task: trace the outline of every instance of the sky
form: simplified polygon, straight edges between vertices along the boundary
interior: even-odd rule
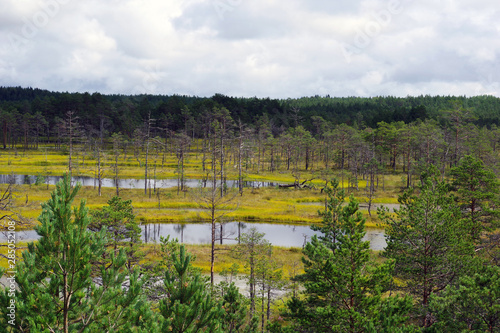
[[[211,96],[217,93],[240,97],[298,98],[304,96],[349,96],[486,95],[500,96],[500,2],[494,0],[208,0],[0,0],[0,86],[23,86],[58,91],[116,94],[146,94]]]

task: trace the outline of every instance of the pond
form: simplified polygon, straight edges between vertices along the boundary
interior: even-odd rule
[[[252,227],[256,228],[258,232],[265,234],[264,238],[273,245],[287,247],[302,247],[314,235],[318,233],[310,229],[310,226],[261,223],[235,222],[224,223],[222,229],[222,244],[236,244],[238,237],[241,233],[247,232]],[[149,224],[141,226],[144,242],[159,242],[161,236],[165,237],[169,234],[171,238],[177,238],[180,242],[194,244],[209,244],[211,241],[211,223],[164,224],[159,223],[157,224]],[[373,228],[368,228],[364,240],[369,240],[373,250],[381,250],[385,248],[386,244],[383,229]],[[216,232],[217,243],[221,244],[220,237],[220,227],[218,224]]]
[[[254,226],[258,232],[265,234],[264,238],[272,244],[276,246],[291,247],[302,247],[316,232],[312,231],[309,226],[262,223],[234,222],[223,223],[222,244],[237,244],[237,239],[239,234],[246,232]],[[177,238],[181,243],[196,244],[209,244],[211,241],[211,223],[191,223],[177,224],[153,223],[149,224],[141,225],[142,237],[143,242],[152,243],[160,241],[160,236],[166,237]],[[374,250],[383,250],[386,245],[383,229],[373,228],[367,228],[364,240],[370,241],[370,248]],[[17,232],[17,241],[33,241],[39,237],[34,230]],[[221,244],[220,235],[220,226],[218,225],[216,231],[217,243]],[[5,236],[1,235],[0,241],[5,242]]]
[[[0,183],[3,184],[35,184],[37,180],[37,176],[33,175],[22,175],[12,174],[6,175],[0,175]],[[145,179],[118,179],[118,185],[120,188],[131,189],[144,189],[145,183]],[[243,181],[243,186],[248,188],[269,187],[277,187],[279,183],[259,181]],[[83,176],[72,177],[72,183],[80,182],[84,186],[98,186],[98,182],[96,178]],[[203,182],[201,179],[184,179],[185,186],[193,188],[201,186],[206,187],[211,187],[212,183],[208,181]],[[156,188],[168,188],[177,187],[177,179],[158,179],[156,182]],[[40,179],[40,183],[53,185],[63,178],[62,176],[48,176]],[[116,187],[115,179],[109,178],[102,178],[102,187]],[[238,188],[238,180],[227,180],[226,183],[228,187]],[[154,180],[151,179],[148,186],[155,187]]]

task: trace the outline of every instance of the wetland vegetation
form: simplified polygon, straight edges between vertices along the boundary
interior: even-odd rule
[[[63,316],[49,324],[81,329],[83,321],[93,329],[106,324],[105,310],[116,315],[118,326],[133,323],[145,331],[176,330],[181,317],[193,329],[203,322],[205,332],[239,324],[239,331],[325,331],[338,326],[338,331],[382,331],[395,328],[402,332],[456,329],[498,329],[498,298],[489,309],[474,296],[493,297],[484,290],[498,283],[499,248],[498,129],[498,99],[437,97],[360,99],[310,98],[283,101],[233,98],[217,95],[209,99],[174,96],[104,96],[97,94],[52,94],[44,91],[0,88],[3,149],[0,153],[0,207],[5,238],[1,248],[1,267],[12,270],[12,260],[20,267],[18,301],[32,293],[45,300],[60,297],[45,287],[44,274],[54,274],[54,291],[67,285],[63,277],[75,273],[81,284],[74,290],[81,302],[72,309],[75,320],[70,324],[70,303],[59,299],[50,308]],[[295,247],[273,246],[257,228],[228,232],[231,223],[295,226],[314,229]],[[164,225],[205,222],[203,237],[209,244],[181,244],[170,237],[159,238]],[[387,248],[371,250],[365,237],[366,228],[385,228]],[[467,318],[456,318],[461,306],[442,308],[439,304],[467,296],[474,309]],[[118,313],[93,298],[97,294],[129,310]],[[42,241],[26,244],[21,231],[35,228]],[[200,306],[196,309],[168,303],[189,296]],[[237,278],[246,279],[245,299],[230,284]],[[37,318],[36,302],[21,309],[27,318]],[[84,308],[95,300],[95,317],[86,317]],[[13,229],[20,235],[14,250],[8,245]],[[65,251],[80,256],[82,263],[69,262]],[[80,267],[78,272],[68,272],[62,262]],[[156,237],[157,242],[146,242],[144,229]],[[82,202],[70,218],[68,205]],[[34,322],[18,321],[19,332]],[[61,277],[51,257],[64,267]],[[475,290],[460,296],[460,287]],[[200,291],[190,294],[185,283]],[[8,288],[0,299],[8,303]],[[275,230],[272,237],[287,237]],[[130,289],[121,287],[128,278]],[[198,314],[188,320],[189,310]],[[280,302],[272,295],[279,290]],[[240,304],[241,308],[232,308],[227,304]],[[40,288],[34,291],[28,280]],[[216,276],[225,283],[216,285]]]

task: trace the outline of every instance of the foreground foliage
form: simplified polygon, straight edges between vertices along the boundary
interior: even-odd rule
[[[304,332],[363,332],[368,331],[378,332],[388,329],[412,332],[413,328],[404,326],[412,303],[409,298],[389,297],[384,299],[382,295],[391,286],[394,261],[389,261],[378,266],[372,263],[369,256],[369,242],[361,240],[365,233],[364,219],[358,209],[358,203],[351,197],[347,206],[342,207],[344,194],[337,187],[338,183],[332,183],[332,189],[326,191],[329,199],[322,227],[318,228],[325,233],[319,238],[314,236],[304,249],[304,259],[305,273],[302,277],[305,289],[303,298],[293,298],[288,304],[288,310],[285,315],[293,321],[292,330]]]
[[[91,211],[91,222],[89,225],[89,229],[95,232],[104,231],[106,236],[107,242],[105,246],[112,254],[117,255],[122,248],[125,251],[127,259],[127,267],[129,270],[138,263],[142,256],[139,249],[141,244],[141,230],[135,219],[135,215],[133,211],[131,200],[124,200],[116,196],[108,201],[108,205],[99,210],[95,210]],[[105,252],[104,259],[110,255]]]
[[[437,323],[428,331],[435,332],[461,332],[466,331],[489,332],[500,332],[500,267],[496,266],[487,266],[480,269],[480,271],[470,276],[465,276],[459,279],[458,283],[448,286],[441,294],[431,296],[430,305],[431,312],[435,313]]]
[[[30,243],[27,251],[23,252],[23,261],[18,264],[16,278],[18,288],[14,296],[16,307],[16,320],[14,325],[5,325],[2,329],[23,332],[62,332],[91,331],[126,332],[131,330],[148,332],[149,327],[155,327],[155,321],[141,294],[141,285],[137,271],[132,271],[128,276],[124,270],[126,258],[123,252],[111,256],[109,263],[100,267],[97,277],[92,275],[92,263],[103,253],[105,239],[103,233],[93,233],[88,230],[89,220],[88,213],[83,200],[78,208],[73,209],[71,205],[80,186],[71,187],[70,180],[67,175],[62,182],[58,183],[49,201],[43,205],[43,211],[39,218],[41,225],[35,229],[41,237],[36,244]],[[8,295],[7,290],[3,290],[0,295],[1,309],[6,309],[12,297]]]
[[[256,321],[247,321],[244,312],[245,303],[234,285],[227,286],[221,299],[214,298],[199,272],[191,267],[191,256],[175,241],[164,240],[163,251],[171,257],[163,266],[164,278],[159,301],[159,311],[151,311],[157,305],[146,300],[145,282],[149,281],[147,276],[141,276],[136,268],[131,267],[125,251],[117,241],[123,226],[130,226],[134,217],[126,207],[131,203],[115,198],[110,201],[110,206],[121,210],[106,209],[96,214],[97,218],[94,225],[99,232],[91,232],[90,216],[83,200],[77,208],[70,207],[81,186],[71,187],[70,178],[66,176],[57,185],[50,199],[44,205],[39,220],[41,224],[36,229],[41,238],[37,243],[30,243],[27,251],[23,252],[23,261],[18,264],[15,279],[19,290],[1,289],[0,294],[0,332],[203,332],[242,331],[255,332]],[[7,318],[8,308],[13,301],[15,305],[15,319]]]
[[[165,319],[162,328],[163,331],[176,332],[180,333],[185,332],[220,332],[220,323],[218,318],[222,316],[222,310],[221,305],[215,302],[206,288],[199,273],[195,273],[189,274],[191,256],[185,252],[184,246],[181,246],[177,258],[177,253],[173,253],[173,273],[167,271],[164,282],[166,293],[165,297],[160,302],[160,312]]]
[[[391,215],[387,209],[379,211],[380,219],[389,226],[386,228],[387,246],[384,255],[396,261],[395,274],[403,282],[399,287],[406,292],[415,297],[420,305],[419,310],[423,326],[429,326],[432,320],[427,309],[430,296],[444,289],[458,276],[466,271],[474,256],[473,246],[468,235],[470,230],[460,217],[460,211],[453,198],[450,194],[449,184],[440,180],[440,176],[437,170],[432,167],[421,176],[421,185],[404,192],[400,197],[401,208],[395,212],[395,216]]]
[[[176,240],[162,239],[159,265],[145,266],[139,261],[133,239],[138,233],[130,202],[114,197],[107,207],[90,215],[83,201],[75,208],[71,207],[81,185],[72,188],[68,177],[58,184],[50,199],[44,205],[37,231],[41,237],[37,243],[30,244],[17,268],[16,281],[19,289],[14,292],[7,289],[0,290],[0,332],[254,332],[259,331],[286,332],[414,332],[499,331],[500,287],[500,273],[490,254],[499,249],[492,242],[497,216],[495,187],[487,183],[492,177],[484,177],[477,191],[464,191],[478,173],[467,179],[455,170],[453,186],[444,181],[436,168],[431,167],[421,174],[419,185],[406,191],[400,197],[401,208],[393,214],[384,209],[378,213],[387,226],[387,246],[382,263],[375,263],[370,256],[369,243],[362,240],[365,233],[365,221],[353,196],[345,205],[345,194],[336,180],[325,191],[325,210],[320,212],[322,223],[313,229],[319,232],[303,249],[304,274],[295,279],[303,284],[303,291],[287,301],[283,317],[273,321],[270,315],[272,288],[281,288],[282,270],[275,264],[270,245],[254,230],[242,235],[232,254],[242,258],[249,273],[250,299],[243,297],[231,282],[213,286],[192,265],[193,257]],[[6,314],[13,298],[16,305],[16,319],[10,324]],[[469,208],[461,209],[457,202]],[[264,309],[267,298],[267,317]],[[231,277],[238,273],[235,267]]]
[[[500,254],[497,247],[500,243],[500,236],[496,231],[500,225],[499,195],[500,183],[494,173],[490,169],[486,168],[483,162],[471,156],[465,156],[456,167],[451,169],[452,184],[457,196],[457,201],[461,211],[462,222],[469,231],[471,239],[475,246],[477,252],[479,252],[496,265],[500,265]]]

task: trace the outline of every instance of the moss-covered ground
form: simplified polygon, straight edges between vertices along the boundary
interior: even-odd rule
[[[226,220],[300,224],[309,224],[321,222],[317,211],[322,209],[325,197],[321,190],[325,183],[325,178],[320,170],[323,166],[319,165],[311,170],[290,171],[286,170],[274,171],[274,172],[258,170],[254,163],[243,168],[243,179],[286,184],[308,180],[309,187],[300,189],[272,187],[245,188],[242,196],[233,189],[229,189],[228,197],[233,199],[218,208],[219,212],[224,212]],[[39,185],[18,185],[14,187],[14,198],[12,210],[35,223],[41,211],[41,204],[48,199],[54,186],[43,183],[43,176],[59,176],[68,171],[68,152],[63,150],[55,150],[51,147],[41,147],[35,150],[12,149],[0,152],[0,174],[41,175]],[[179,193],[176,188],[161,189],[159,193],[152,190],[145,194],[143,189],[120,189],[120,196],[124,199],[131,199],[138,219],[141,223],[158,222],[170,223],[175,222],[206,221],[210,219],[209,212],[203,201],[198,189],[191,189]],[[373,202],[380,204],[396,204],[402,182],[401,175],[388,174],[380,178]],[[150,175],[154,173],[157,179],[174,178],[178,177],[177,160],[174,154],[159,154],[149,156]],[[118,165],[120,178],[144,179],[144,171],[145,159],[144,154],[137,156],[130,150],[126,154],[120,153]],[[95,177],[96,171],[96,157],[90,152],[86,152],[84,147],[76,147],[72,157],[73,175]],[[75,202],[85,199],[90,210],[104,206],[116,193],[115,188],[103,188],[99,197],[97,187],[83,187]],[[357,190],[352,188],[349,192],[361,203],[361,211],[367,219],[366,226],[377,226],[376,209],[372,209],[372,217],[369,216],[365,204],[368,200],[365,181],[360,176]],[[202,179],[210,172],[202,170],[201,153],[191,153],[186,160],[184,167],[184,177],[194,179]],[[101,156],[103,168],[103,177],[113,178],[115,158],[109,150]],[[200,267],[207,264],[204,252],[196,249],[204,249],[204,245],[190,246],[190,250],[197,254]],[[226,172],[227,179],[237,179],[237,168],[229,163]],[[293,262],[300,261],[300,251],[282,249],[284,258],[286,253],[296,253]],[[232,262],[222,254],[228,250],[221,249],[221,262]],[[2,184],[0,188],[2,194],[8,185]],[[348,186],[345,178],[342,187]]]

